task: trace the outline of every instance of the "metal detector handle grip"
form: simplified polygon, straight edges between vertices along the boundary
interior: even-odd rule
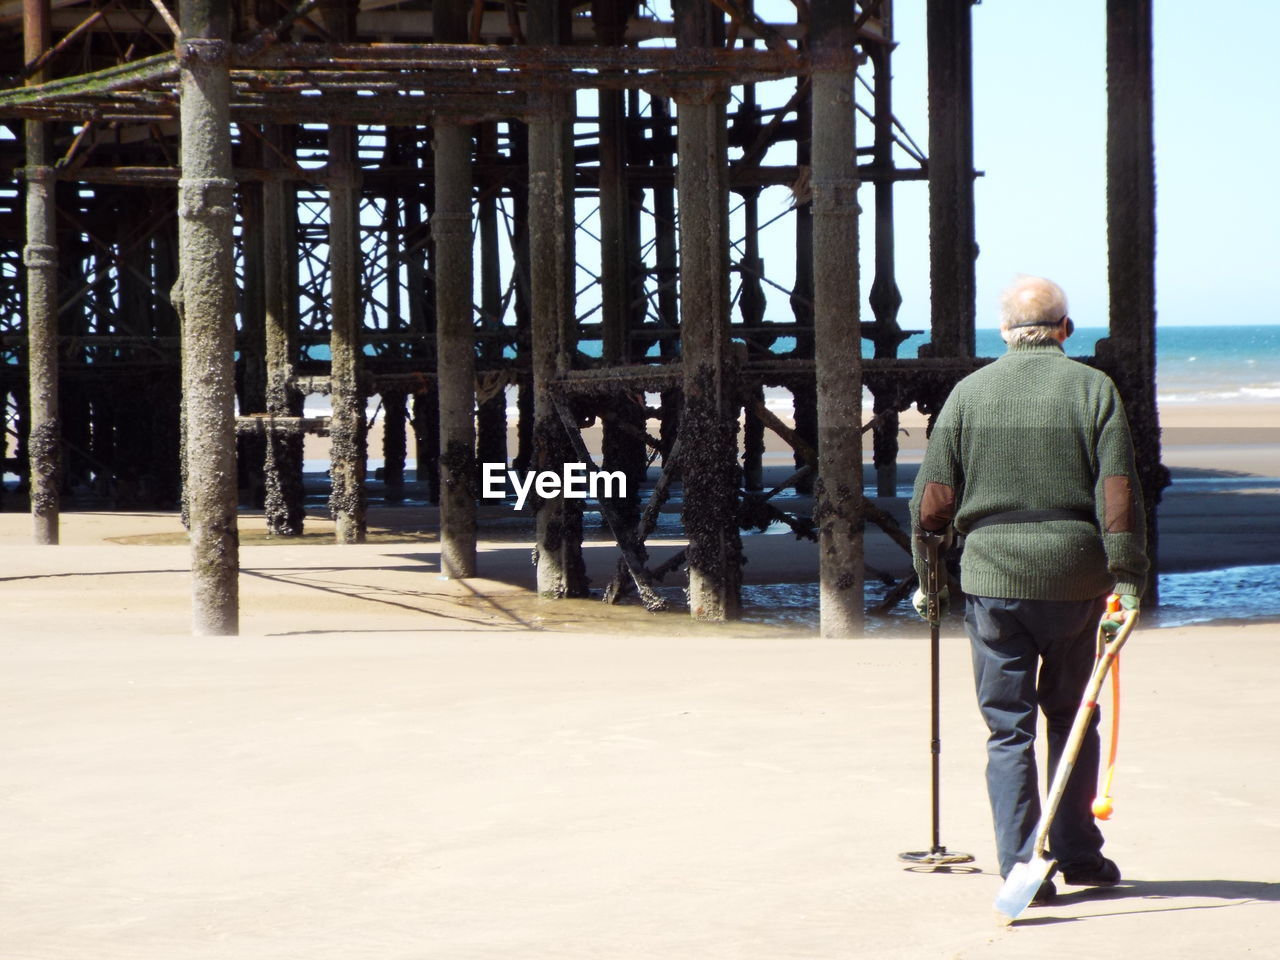
[[[943,551],[950,546],[952,539],[952,529],[948,527],[940,531],[930,531],[917,527],[915,531],[915,537],[925,561],[925,581],[921,586],[926,598],[927,616],[930,623],[937,623],[941,620],[939,603],[939,597],[947,582],[945,566],[941,559]]]

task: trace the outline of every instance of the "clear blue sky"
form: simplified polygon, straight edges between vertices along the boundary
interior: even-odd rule
[[[1189,0],[1160,0],[1155,5],[1154,39],[1157,177],[1157,307],[1159,324],[1280,323],[1280,192],[1271,176],[1280,142],[1275,116],[1280,109],[1280,74],[1274,66],[1276,37],[1280,37],[1280,4],[1270,0],[1242,0],[1214,8]],[[987,0],[973,8],[975,56],[975,163],[985,175],[976,186],[979,326],[994,326],[998,292],[1016,272],[1050,275],[1066,288],[1078,326],[1106,324],[1105,145],[1105,0]],[[898,272],[904,298],[900,321],[904,327],[928,327],[927,196],[924,184],[907,184],[897,190]],[[897,0],[896,7],[895,111],[921,147],[927,147],[924,0]],[[864,270],[870,270],[869,248],[863,251]]]

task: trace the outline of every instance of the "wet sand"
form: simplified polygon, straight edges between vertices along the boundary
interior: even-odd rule
[[[1124,657],[1124,721],[1108,847],[1129,878],[1113,892],[1074,892],[1004,928],[990,907],[998,886],[982,772],[984,743],[960,624],[943,628],[943,843],[976,856],[972,871],[936,874],[907,871],[896,854],[929,847],[928,635],[919,623],[849,641],[822,641],[806,630],[759,624],[708,625],[585,601],[546,603],[530,597],[530,545],[521,539],[484,541],[481,580],[441,581],[434,538],[422,508],[375,508],[376,542],[351,547],[325,542],[333,526],[314,518],[308,543],[262,542],[251,535],[261,518],[244,518],[241,637],[197,640],[189,635],[189,555],[174,514],[66,513],[60,548],[32,548],[25,514],[0,514],[0,752],[6,772],[0,782],[0,956],[29,960],[267,960],[271,958],[597,958],[1051,958],[1105,951],[1131,957],[1261,956],[1280,934],[1280,889],[1268,851],[1280,849],[1272,727],[1280,622],[1258,620],[1137,632]],[[1162,552],[1183,565],[1278,561],[1280,451],[1221,444],[1222,421],[1168,460],[1180,477],[1163,506]],[[786,536],[747,537],[748,581],[812,577],[815,548]],[[612,569],[616,550],[599,541],[585,547],[598,586]],[[1280,424],[1272,407],[1250,413]]]

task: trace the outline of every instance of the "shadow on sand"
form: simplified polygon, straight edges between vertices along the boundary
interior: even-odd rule
[[[1258,903],[1280,903],[1280,883],[1211,879],[1204,880],[1147,881],[1131,880],[1110,888],[1089,888],[1060,894],[1052,901],[1052,907],[1068,907],[1079,904],[1116,901],[1118,905],[1135,901],[1145,901],[1142,905],[1134,904],[1130,907],[1109,912],[1093,912],[1080,916],[1024,916],[1015,921],[1016,926],[1036,926],[1080,921],[1098,917],[1187,910],[1219,909]],[[1219,901],[1206,903],[1176,903],[1180,900]]]

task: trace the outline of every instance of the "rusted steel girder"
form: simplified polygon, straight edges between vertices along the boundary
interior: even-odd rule
[[[807,64],[802,52],[781,50],[667,47],[610,47],[550,44],[492,45],[457,43],[295,43],[277,45],[255,55],[239,57],[236,66],[266,69],[299,66],[317,66],[335,69],[376,64],[385,69],[407,70],[524,71],[532,72],[589,71],[577,74],[580,87],[590,87],[611,71],[630,74],[626,79],[631,86],[644,86],[645,74],[633,75],[638,71],[649,71],[707,79],[718,74],[737,83],[742,75],[757,72],[780,76],[801,73]]]
[[[529,46],[446,44],[279,44],[257,53],[243,51],[232,63],[232,116],[238,121],[415,124],[427,113],[448,113],[458,122],[529,115],[525,92],[534,84],[541,90],[644,89],[666,96],[686,85],[744,83],[797,75],[808,67],[802,54],[752,50]],[[86,120],[164,119],[176,116],[178,67],[171,54],[164,53],[78,76],[0,92],[0,116],[37,116],[49,119]],[[374,90],[412,94],[405,103],[374,102],[357,92]],[[309,93],[340,94],[347,91],[350,99],[338,112],[326,98],[310,98]]]

